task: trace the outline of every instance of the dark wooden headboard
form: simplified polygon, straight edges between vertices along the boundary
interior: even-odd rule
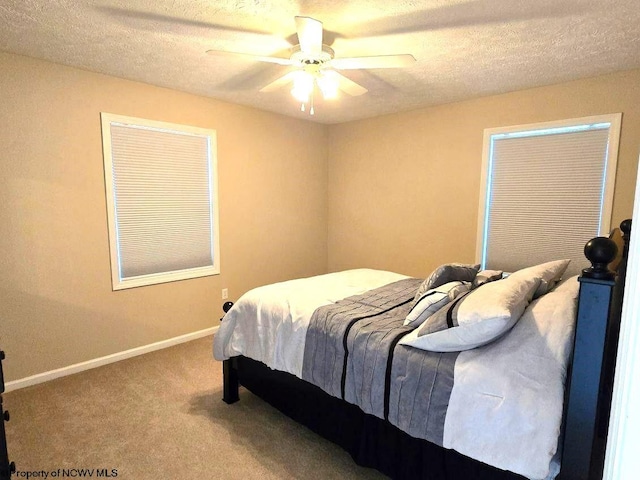
[[[568,396],[565,412],[565,429],[560,480],[593,480],[602,478],[618,342],[631,228],[631,220],[625,220],[620,227],[622,234],[622,244],[621,249],[612,238],[596,237],[585,245],[585,255],[593,265],[584,270],[580,278],[580,292],[572,362],[567,387]],[[618,257],[615,271],[608,266]]]

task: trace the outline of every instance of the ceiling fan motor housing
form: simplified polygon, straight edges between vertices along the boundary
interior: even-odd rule
[[[296,45],[293,49],[290,59],[293,62],[304,68],[308,66],[316,66],[320,67],[331,61],[334,57],[335,53],[333,49],[328,46],[323,44],[322,47],[322,51],[316,54],[317,53],[302,52],[300,45]]]

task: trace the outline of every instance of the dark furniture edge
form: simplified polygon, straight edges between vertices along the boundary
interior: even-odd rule
[[[605,237],[596,237],[585,244],[585,255],[593,265],[584,270],[580,278],[580,290],[572,361],[567,383],[567,400],[564,413],[565,425],[562,449],[562,467],[559,480],[597,480],[602,478],[604,463],[618,343],[631,229],[631,220],[625,220],[620,225],[623,235],[622,259],[616,272],[607,271],[607,264],[612,261],[617,252],[617,247],[613,241]]]
[[[9,412],[4,410],[3,403],[3,399],[2,395],[5,390],[4,378],[2,365],[2,361],[4,360],[5,356],[4,352],[0,350],[0,413],[2,417],[0,420],[0,480],[9,480],[12,474],[16,471],[14,463],[9,461],[6,433],[4,423],[9,420]]]

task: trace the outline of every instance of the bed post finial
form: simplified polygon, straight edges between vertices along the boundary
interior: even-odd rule
[[[624,251],[623,259],[626,265],[630,240],[630,236],[632,225],[632,219],[627,219],[622,221],[620,225],[620,229],[623,233]]]
[[[632,220],[631,219],[627,219],[623,221],[622,221],[620,225],[620,228],[625,235],[629,235],[629,234],[631,230]]]
[[[224,303],[222,307],[223,311],[225,314],[230,310],[233,305],[233,302],[229,301],[228,301]],[[222,322],[224,318],[224,316],[219,320]]]
[[[606,237],[596,237],[587,242],[584,248],[584,253],[587,259],[591,262],[592,266],[583,270],[582,277],[603,280],[614,280],[615,274],[608,269],[608,264],[613,261],[617,253],[618,249],[615,242]]]

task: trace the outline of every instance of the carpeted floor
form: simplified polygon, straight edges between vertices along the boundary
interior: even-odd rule
[[[201,339],[13,392],[4,394],[4,406],[11,414],[11,421],[6,424],[10,460],[15,461],[19,472],[42,473],[38,478],[53,478],[53,471],[61,478],[104,474],[127,480],[168,479],[382,479],[386,477],[372,470],[358,467],[344,451],[291,420],[242,388],[240,402],[230,406],[222,403],[222,385],[221,364],[213,360],[211,353],[212,337]]]

